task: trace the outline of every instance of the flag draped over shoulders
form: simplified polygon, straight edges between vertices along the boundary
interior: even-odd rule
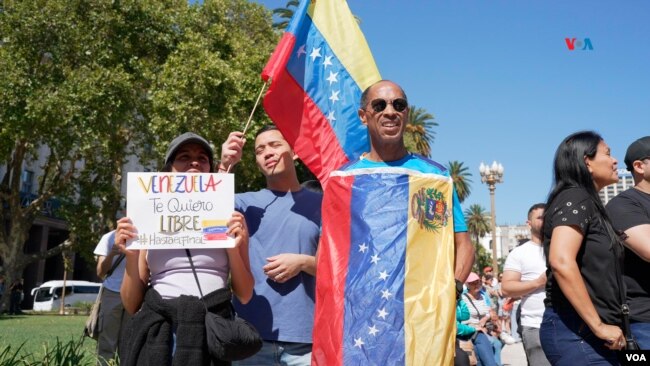
[[[401,168],[380,168],[332,172],[324,193],[321,242],[319,249],[312,365],[449,365],[453,364],[455,327],[454,238],[452,207],[453,184],[449,177],[433,174],[424,174]]]
[[[380,80],[380,76],[367,44],[345,0],[302,0],[284,34],[262,73],[262,79],[272,81],[263,101],[264,109],[306,165],[323,183],[332,171],[369,150],[369,145],[366,128],[359,119],[357,112],[362,91],[373,83]]]

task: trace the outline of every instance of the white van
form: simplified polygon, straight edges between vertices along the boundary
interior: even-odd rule
[[[61,297],[63,293],[63,281],[58,280],[54,281],[48,281],[36,288],[32,289],[31,294],[34,298],[33,311],[49,311],[58,310],[60,306]],[[70,280],[66,281],[65,292],[65,307],[69,307],[78,302],[85,302],[94,303],[99,292],[101,283],[97,283],[85,281]]]

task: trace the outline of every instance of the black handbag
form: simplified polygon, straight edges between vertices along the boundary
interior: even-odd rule
[[[226,317],[210,312],[206,309],[205,323],[207,347],[210,354],[213,358],[225,361],[236,361],[245,359],[255,354],[262,348],[263,342],[256,328],[242,318],[237,317],[231,302],[229,300],[230,314]],[[201,296],[203,299],[203,294],[189,249],[185,249]]]

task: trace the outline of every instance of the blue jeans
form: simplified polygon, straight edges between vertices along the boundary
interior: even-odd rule
[[[605,341],[596,337],[576,312],[572,309],[562,309],[557,311],[552,308],[546,308],[541,325],[540,332],[541,345],[547,358],[552,365],[568,366],[585,365],[619,365],[616,352],[605,348]]]
[[[501,366],[501,361],[500,357],[502,344],[498,339],[487,335],[482,332],[479,332],[473,341],[479,366]]]
[[[312,343],[296,343],[276,341],[264,341],[262,348],[258,353],[251,357],[241,361],[233,362],[233,366],[257,366],[261,365],[278,366],[307,366],[311,365]]]
[[[645,323],[641,322],[637,323],[635,322],[630,324],[631,331],[641,350],[650,350],[650,323]]]

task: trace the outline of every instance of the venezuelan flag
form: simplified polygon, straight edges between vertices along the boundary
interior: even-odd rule
[[[302,0],[284,34],[262,73],[263,80],[272,80],[263,102],[265,110],[308,168],[324,183],[329,173],[369,150],[369,145],[366,128],[359,119],[357,112],[362,91],[381,78],[364,37],[344,0]]]
[[[423,174],[400,168],[382,168],[332,172],[326,187],[323,204],[322,233],[317,268],[316,302],[312,362],[316,365],[453,365],[455,335],[454,238],[452,207],[453,184],[450,178],[433,174]]]

